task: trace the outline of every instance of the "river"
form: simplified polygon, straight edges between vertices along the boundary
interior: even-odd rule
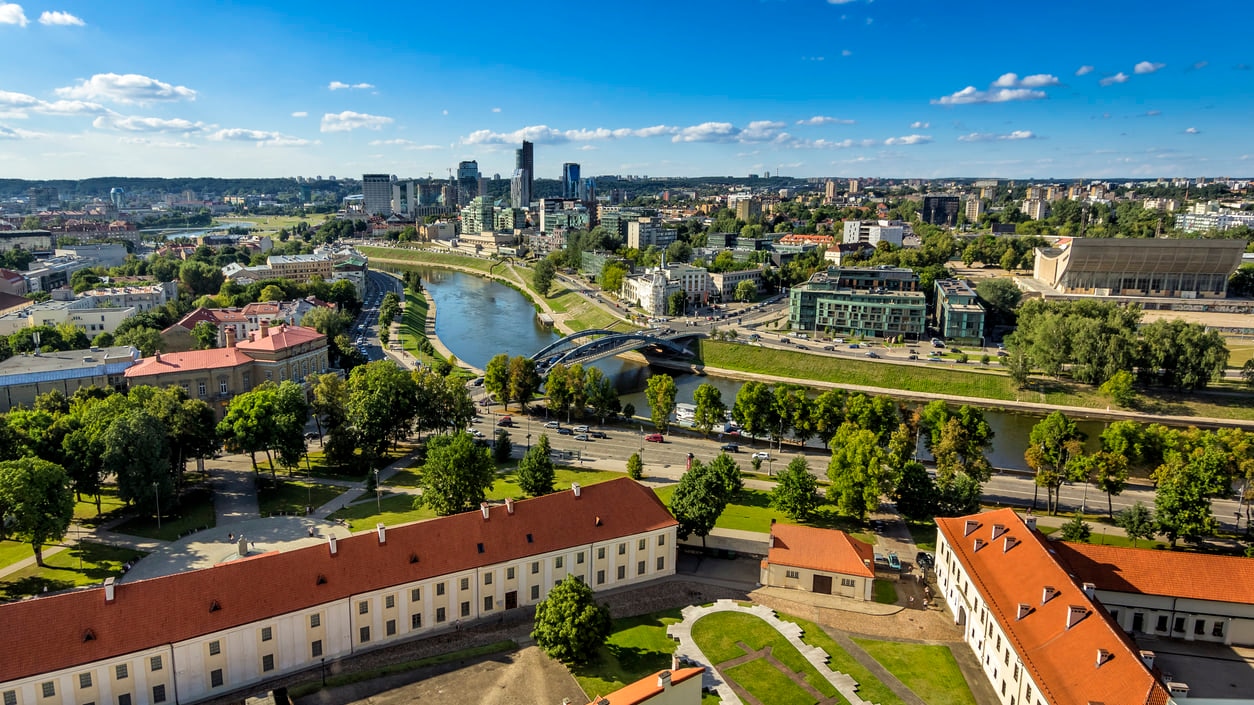
[[[561,337],[557,331],[539,323],[533,304],[520,292],[503,284],[459,271],[420,266],[406,268],[418,271],[436,306],[436,334],[457,358],[482,369],[495,354],[529,355]],[[987,456],[995,468],[1026,470],[1022,450],[1027,447],[1031,428],[1041,417],[985,408],[985,416],[996,437]],[[648,417],[649,407],[643,391],[649,377],[656,373],[676,374],[619,358],[610,358],[595,365],[611,377],[622,394],[622,402],[634,404],[638,415]],[[730,408],[742,381],[712,376],[678,374],[674,376],[678,389],[677,402],[691,403],[693,391],[702,383],[712,383],[720,389],[725,404]],[[1105,425],[1103,421],[1077,420],[1077,425],[1087,436],[1090,449],[1097,450],[1098,437]]]

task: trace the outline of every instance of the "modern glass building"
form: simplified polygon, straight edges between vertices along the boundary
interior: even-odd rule
[[[918,276],[908,268],[873,267],[863,268],[833,268],[814,274],[806,283],[794,287],[790,292],[790,325],[795,331],[829,332],[833,335],[865,337],[894,337],[900,335],[910,340],[917,340],[925,333],[926,303],[924,292],[918,291]]]

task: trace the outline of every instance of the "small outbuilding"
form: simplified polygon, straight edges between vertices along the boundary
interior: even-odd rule
[[[768,557],[762,562],[760,582],[765,586],[797,589],[816,593],[836,595],[868,601],[873,599],[874,557],[872,545],[854,538],[842,531],[774,523],[771,528]]]

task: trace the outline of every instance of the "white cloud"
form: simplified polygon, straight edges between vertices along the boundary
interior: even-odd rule
[[[1152,74],[1165,67],[1165,64],[1161,63],[1155,63],[1147,61],[1143,61],[1136,64],[1134,68],[1134,73],[1139,74]]]
[[[750,122],[743,128],[728,122],[708,122],[686,127],[659,125],[641,128],[585,128],[562,130],[545,125],[527,126],[511,132],[495,132],[487,129],[474,131],[459,141],[464,145],[515,145],[525,140],[539,144],[585,143],[589,142],[630,138],[648,138],[669,135],[675,143],[688,142],[755,143],[771,142],[782,145],[800,145],[799,141],[784,130],[785,122],[762,120]]]
[[[111,114],[98,117],[92,123],[96,129],[111,129],[129,132],[173,132],[192,133],[201,132],[211,127],[202,122],[194,122],[179,118],[167,119],[155,117],[129,116]]]
[[[1191,135],[1200,134],[1200,131],[1195,127],[1188,127],[1184,132]]]
[[[683,128],[672,138],[672,142],[718,142],[733,141],[737,130],[733,124],[728,122],[718,122],[711,121]]]
[[[916,145],[929,143],[934,140],[931,136],[916,134],[899,137],[891,137],[883,141],[885,145]]]
[[[41,101],[36,111],[44,114],[53,115],[105,114],[111,112],[100,104],[91,102],[74,100],[57,100],[59,101],[47,102]]]
[[[932,100],[932,104],[951,105],[996,103],[1045,99],[1047,95],[1042,91],[1028,88],[1000,88],[995,90],[981,91],[972,86],[969,86],[948,96]]]
[[[328,86],[328,89],[332,91],[338,90],[369,89],[374,88],[374,84],[364,83],[350,84],[338,81],[331,81]]]
[[[796,125],[804,125],[815,126],[827,124],[842,124],[846,125],[855,124],[854,120],[836,118],[828,116],[817,115],[807,119],[797,120]]]
[[[840,52],[842,57],[847,57],[852,56],[853,52],[848,49],[844,49]]]
[[[141,137],[121,137],[118,141],[123,144],[141,145],[164,149],[196,149],[197,145],[187,142],[160,140],[153,140],[149,138]]]
[[[1102,86],[1109,86],[1115,84],[1120,84],[1126,82],[1130,77],[1122,72],[1120,72],[1112,76],[1105,77],[1099,80],[1099,84]]]
[[[340,113],[326,113],[322,118],[320,128],[322,132],[338,132],[349,131],[360,128],[377,130],[386,125],[394,122],[394,118],[350,111],[344,111]]]
[[[1058,78],[1050,74],[1038,74],[1021,77],[1014,73],[1004,73],[991,86],[999,88],[1037,88],[1058,85],[1060,82]]]
[[[39,18],[39,23],[45,25],[68,26],[85,26],[85,22],[80,18],[72,14],[61,11],[43,11]]]
[[[1091,65],[1083,65],[1077,69],[1075,73],[1076,76],[1083,76],[1088,74],[1094,71],[1095,67]]]
[[[1018,130],[1005,134],[985,133],[971,133],[958,137],[958,141],[965,142],[1009,141],[1036,139],[1036,135],[1033,132],[1025,130]]]
[[[1194,70],[1199,70],[1204,68],[1208,65],[1208,61],[1203,60],[1194,63],[1191,68]]]
[[[449,113],[447,109],[443,109],[445,110],[442,110],[442,115],[447,116]]]
[[[848,4],[856,0],[827,0],[828,4],[837,5],[841,5]]]
[[[296,111],[291,113],[291,117],[296,118],[303,118],[308,117],[309,112],[305,111]]]
[[[919,121],[915,121],[909,126],[913,129],[926,129],[930,128],[930,122]]]
[[[499,107],[493,107],[490,112],[496,113],[500,113],[502,109]]]
[[[21,5],[6,2],[0,0],[0,24],[9,24],[24,27],[28,26],[28,20]],[[10,136],[9,139],[14,139]]]
[[[590,144],[585,144],[577,148],[581,151],[594,151],[598,148]]]
[[[38,138],[44,136],[40,133],[29,131],[18,128],[11,128],[4,125],[0,125],[0,140],[24,140]]]
[[[175,86],[144,75],[106,73],[93,75],[90,79],[81,80],[78,85],[56,89],[56,94],[66,98],[88,100],[103,100],[121,103],[143,103],[161,101],[195,100],[197,92],[184,86]]]
[[[443,149],[440,145],[426,144],[419,144],[407,139],[397,138],[398,139],[378,140],[369,141],[369,146],[389,146],[402,147],[407,150],[419,150],[426,151]]]
[[[42,102],[33,96],[15,92],[0,90],[0,106],[13,107],[34,107]]]
[[[879,140],[869,139],[864,139],[860,140],[848,139],[837,141],[832,141],[820,139],[797,144],[796,146],[804,148],[823,149],[845,149],[859,147],[870,147],[880,144]]]
[[[253,142],[259,147],[266,146],[303,146],[316,143],[309,140],[293,137],[276,132],[239,128],[221,129],[207,136],[210,139],[216,141],[230,141]]]

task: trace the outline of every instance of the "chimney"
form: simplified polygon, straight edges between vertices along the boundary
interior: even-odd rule
[[[386,528],[384,524],[380,522],[376,524],[376,532],[377,530],[379,544],[386,544]]]
[[[1100,668],[1105,663],[1113,657],[1112,653],[1104,649],[1098,649],[1097,652],[1096,663],[1096,667]]]
[[[1082,583],[1082,589],[1085,595],[1091,600],[1095,598],[1095,591],[1096,587],[1094,583],[1088,582]]]
[[[1066,628],[1069,629],[1079,623],[1088,613],[1087,609],[1082,606],[1072,605],[1068,607],[1066,619]]]
[[[160,351],[155,351],[155,356],[156,362],[160,362],[163,360],[162,359]]]
[[[1043,589],[1041,603],[1043,605],[1047,603],[1052,598],[1057,595],[1058,591],[1054,587],[1050,586],[1045,586]]]
[[[666,690],[670,688],[671,682],[671,672],[668,670],[664,670],[659,672],[657,680],[659,688]]]
[[[1029,530],[1036,530],[1036,516],[1028,516],[1023,519],[1025,524]]]
[[[226,348],[234,348],[236,344],[236,332],[234,326],[227,326],[224,331],[225,335],[225,344]]]
[[[996,540],[998,538],[1007,531],[1005,525],[1001,524],[994,524],[992,527],[992,532],[991,536],[992,540]]]
[[[965,521],[964,527],[964,531],[963,535],[965,536],[969,535],[979,527],[979,523],[977,520],[969,519]]]
[[[768,543],[768,548],[774,548],[776,544],[776,537],[773,532],[769,534]]]
[[[973,552],[977,552],[987,543],[981,539],[975,538],[973,545]]]
[[[1017,614],[1016,621],[1021,620],[1027,616],[1032,612],[1032,607],[1026,603],[1019,603],[1017,607]]]
[[[1020,542],[1014,537],[1012,536],[1006,536],[1004,540],[1003,553],[1009,552],[1008,551]]]
[[[262,321],[260,324],[260,337],[263,339],[269,336],[269,321]]]
[[[511,515],[514,514],[514,502],[512,498],[505,498],[505,504],[507,511],[507,513]]]
[[[115,578],[111,576],[105,579],[103,584],[105,593],[105,600],[106,604],[112,604],[115,600]],[[1152,660],[1152,653],[1151,655],[1151,662]]]
[[[679,670],[680,666],[680,659],[678,653],[672,653],[671,668],[672,671]]]
[[[1141,650],[1139,653],[1140,658],[1147,670],[1152,670],[1154,666],[1155,656],[1155,652],[1148,650]]]
[[[1175,681],[1167,683],[1167,686],[1169,693],[1174,699],[1186,699],[1190,693],[1190,688],[1187,684]]]
[[[577,498],[581,496],[581,485],[576,482],[572,482],[571,488],[575,497]]]
[[[485,520],[488,520],[490,517],[490,505],[486,502],[482,502],[480,505],[481,512]]]
[[[333,535],[328,536],[328,544],[331,555],[337,555],[337,538]]]

